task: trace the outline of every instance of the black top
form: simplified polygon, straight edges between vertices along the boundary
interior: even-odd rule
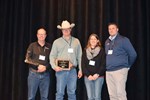
[[[88,77],[90,75],[99,74],[99,76],[104,76],[105,72],[106,68],[105,70],[106,66],[106,56],[105,52],[103,48],[102,47],[98,55],[92,59],[91,60],[94,61],[95,61],[95,65],[93,66],[94,65],[89,65],[89,62],[90,60],[88,60],[86,52],[86,50],[84,50],[82,57],[82,71],[84,75]]]
[[[30,67],[36,70],[37,70],[38,65],[41,65],[39,64],[46,66],[48,70],[50,66],[49,61],[49,56],[51,48],[51,45],[50,44],[46,42],[44,46],[39,45],[39,43],[38,42],[34,42],[30,44],[27,50],[26,57],[26,58],[25,62],[29,64]]]

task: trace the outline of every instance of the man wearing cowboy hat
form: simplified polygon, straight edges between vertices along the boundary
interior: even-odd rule
[[[80,43],[78,39],[72,36],[71,37],[71,32],[72,28],[76,25],[73,23],[71,24],[66,20],[62,22],[61,26],[59,25],[56,27],[59,29],[61,29],[63,36],[55,40],[52,46],[52,49],[50,55],[50,63],[52,66],[52,67],[56,72],[57,83],[57,87],[56,100],[63,100],[64,95],[66,86],[67,86],[67,88],[68,100],[76,100],[76,94],[75,96],[76,86],[77,78],[76,67],[79,66],[78,78],[82,78],[81,63],[82,49]],[[58,63],[59,60],[59,65]],[[64,67],[65,65],[65,69]],[[64,66],[61,66],[62,65]]]

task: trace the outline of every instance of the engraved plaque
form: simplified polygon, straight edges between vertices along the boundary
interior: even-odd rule
[[[64,69],[69,69],[69,60],[57,60],[57,66],[62,67]]]

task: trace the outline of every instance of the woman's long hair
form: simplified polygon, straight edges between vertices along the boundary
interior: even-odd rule
[[[101,42],[97,34],[93,33],[89,36],[89,37],[86,48],[85,49],[89,48],[90,46],[91,48],[90,40],[92,36],[96,37],[96,38],[98,41],[97,46],[96,44],[96,48],[98,45],[101,49],[102,45]]]

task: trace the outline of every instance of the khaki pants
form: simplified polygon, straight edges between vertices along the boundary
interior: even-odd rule
[[[123,68],[115,71],[106,71],[106,81],[109,94],[110,100],[127,100],[126,93],[126,89],[125,91],[126,87],[126,84],[128,72],[129,69],[127,68]]]

